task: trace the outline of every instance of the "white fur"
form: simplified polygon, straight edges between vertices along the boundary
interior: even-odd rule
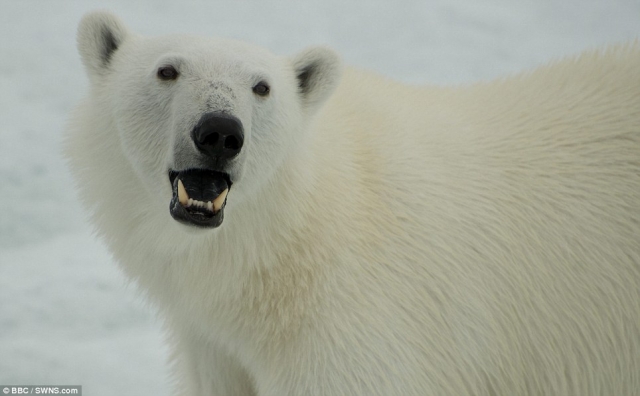
[[[289,60],[239,42],[180,36],[149,38],[136,36],[108,13],[85,16],[79,31],[79,48],[92,83],[89,94],[72,115],[66,151],[82,197],[98,230],[125,271],[163,312],[174,348],[178,387],[184,395],[638,395],[640,388],[640,47],[639,43],[586,54],[508,79],[461,88],[408,87],[361,70],[347,69],[342,77],[338,58],[328,49],[311,49]],[[224,107],[243,121],[247,140],[232,174],[234,179],[223,224],[215,230],[195,230],[179,224],[169,215],[170,187],[166,170],[177,161],[188,161],[188,133],[207,106]],[[120,43],[107,64],[98,62],[100,30],[114,26]],[[153,73],[166,60],[179,63],[183,72],[174,85],[161,85]],[[269,79],[273,90],[268,98],[255,98],[250,89],[256,77]],[[311,64],[318,64],[305,92],[298,93],[296,75]]]

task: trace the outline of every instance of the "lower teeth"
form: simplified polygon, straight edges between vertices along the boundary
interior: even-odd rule
[[[188,208],[192,212],[204,213],[209,212],[213,213],[215,216],[222,208],[226,199],[229,189],[227,188],[218,195],[213,201],[203,202],[189,198],[185,188],[181,180],[178,178],[178,200],[183,207]]]

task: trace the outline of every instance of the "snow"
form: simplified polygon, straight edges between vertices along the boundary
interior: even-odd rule
[[[134,30],[148,35],[181,32],[232,37],[263,45],[280,54],[292,54],[310,44],[326,44],[340,51],[347,63],[368,68],[409,83],[457,84],[489,79],[526,70],[562,56],[611,43],[632,40],[640,35],[640,2],[636,0],[509,0],[362,1],[325,0],[321,2],[277,1],[181,1],[152,0],[136,1],[51,1],[5,1],[0,4],[0,205],[4,208],[0,220],[0,384],[80,384],[87,395],[170,395],[167,354],[160,322],[124,278],[102,243],[94,238],[75,197],[70,177],[59,151],[66,116],[88,87],[75,47],[75,30],[80,17],[89,10],[108,8],[122,17]]]

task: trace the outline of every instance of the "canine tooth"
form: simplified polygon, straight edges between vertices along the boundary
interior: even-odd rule
[[[178,180],[178,195],[179,201],[183,206],[188,204],[189,198],[189,197],[183,184],[181,180],[179,178]]]
[[[194,200],[190,198],[189,198],[187,203],[187,207],[191,207],[194,203]]]
[[[208,210],[213,212],[213,203],[211,202],[207,202],[207,208]]]
[[[214,209],[214,213],[220,210],[221,209],[226,197],[228,193],[228,189],[227,187],[213,202],[212,200],[212,205]]]

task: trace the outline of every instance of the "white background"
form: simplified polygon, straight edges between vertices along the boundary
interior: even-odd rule
[[[84,1],[0,0],[0,384],[80,384],[87,395],[170,395],[166,352],[160,323],[120,273],[107,251],[94,237],[75,198],[72,183],[59,152],[62,132],[68,112],[88,87],[75,47],[75,29],[84,12],[101,8],[117,12],[131,28],[145,34],[188,33],[233,37],[259,44],[286,56],[312,44],[326,44],[340,51],[346,63],[371,69],[409,83],[463,84],[527,70],[551,60],[590,48],[640,37],[640,0],[536,0],[324,1],[205,1],[201,2],[152,0]]]

